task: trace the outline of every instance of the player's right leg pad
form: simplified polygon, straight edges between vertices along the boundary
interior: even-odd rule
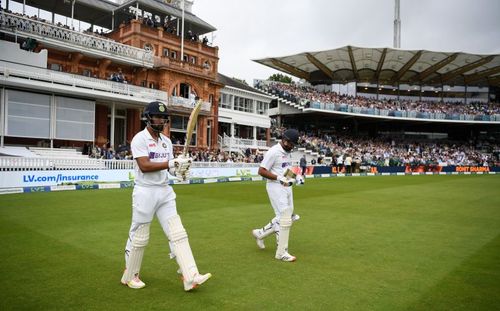
[[[145,284],[141,282],[139,284],[135,284],[134,278],[139,275],[145,248],[149,241],[150,223],[139,225],[132,239],[132,248],[129,254],[129,257],[127,261],[127,266],[121,280],[122,284],[127,285],[132,288],[142,288]]]

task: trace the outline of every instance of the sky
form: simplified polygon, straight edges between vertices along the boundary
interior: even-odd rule
[[[265,79],[278,71],[252,61],[254,59],[285,56],[305,52],[312,52],[333,49],[349,45],[364,47],[393,47],[394,0],[194,0],[193,13],[216,28],[216,32],[208,35],[214,45],[219,47],[219,72],[228,76],[245,80],[249,85],[253,85],[253,79]],[[401,28],[401,48],[409,50],[424,50],[451,52],[465,52],[477,54],[500,54],[500,0],[400,0]],[[20,11],[22,7],[18,2],[17,7]],[[4,8],[6,1],[1,1]]]
[[[234,0],[194,0],[193,13],[216,28],[213,44],[219,47],[219,72],[228,76],[243,79],[252,84],[254,79],[265,79],[278,71],[252,61],[252,59],[291,55],[303,52],[311,52],[337,48],[349,45],[364,47],[393,47],[394,0],[254,0],[250,1]],[[409,50],[426,50],[452,52],[456,51],[483,54],[500,54],[500,0],[400,0],[401,26],[401,48]]]

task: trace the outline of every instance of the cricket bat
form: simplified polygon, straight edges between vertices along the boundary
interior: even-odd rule
[[[291,169],[287,168],[284,174],[284,176],[290,179],[295,179],[296,177],[296,175]]]
[[[201,109],[202,104],[202,100],[199,98],[196,102],[194,107],[191,113],[188,121],[187,130],[184,148],[182,153],[186,158],[188,155],[188,151],[189,147],[193,134],[194,130],[196,126],[199,113]]]

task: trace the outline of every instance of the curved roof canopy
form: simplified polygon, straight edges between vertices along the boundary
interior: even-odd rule
[[[316,52],[307,52],[281,57],[273,57],[254,60],[259,63],[308,81],[312,84],[325,84],[354,82],[393,85],[401,84],[422,85],[432,85],[436,86],[445,85],[494,86],[500,86],[500,55],[482,55],[459,52],[441,52],[421,50],[406,50],[387,48],[367,48],[351,46],[346,46],[340,48]]]

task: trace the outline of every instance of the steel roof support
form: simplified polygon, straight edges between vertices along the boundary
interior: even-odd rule
[[[495,55],[491,55],[486,57],[485,57],[473,63],[460,67],[441,76],[441,81],[442,83],[446,81],[450,80],[460,75],[473,69],[481,66],[490,62],[494,59]]]
[[[359,76],[355,62],[355,59],[352,51],[352,47],[350,46],[348,46],[348,52],[352,68],[353,72],[353,74],[356,80],[359,81]]]
[[[384,48],[382,52],[381,56],[378,63],[376,71],[374,77],[374,81],[378,81],[376,82],[378,83],[381,70],[383,66],[385,59],[387,51],[387,48]]]
[[[426,79],[427,77],[448,64],[452,62],[458,57],[459,53],[454,53],[437,63],[431,66],[425,70],[423,71],[415,77],[411,79],[410,78],[410,83],[412,83],[416,81],[420,81],[420,82]]]
[[[327,75],[331,80],[334,80],[334,76],[332,71],[324,64],[321,62],[319,60],[309,53],[306,53],[306,56],[309,61],[321,71]]]
[[[489,69],[485,70],[466,76],[465,75],[465,80],[467,84],[474,82],[475,82],[483,78],[492,75],[496,75],[494,74],[500,73],[500,66],[496,66]]]
[[[309,73],[302,70],[296,67],[290,65],[280,60],[273,58],[272,57],[271,61],[275,66],[279,67],[300,78],[308,80],[310,76]]]
[[[395,73],[391,79],[391,84],[393,84],[398,81],[399,81],[402,76],[416,63],[421,56],[423,52],[424,51],[420,50],[397,72]]]

